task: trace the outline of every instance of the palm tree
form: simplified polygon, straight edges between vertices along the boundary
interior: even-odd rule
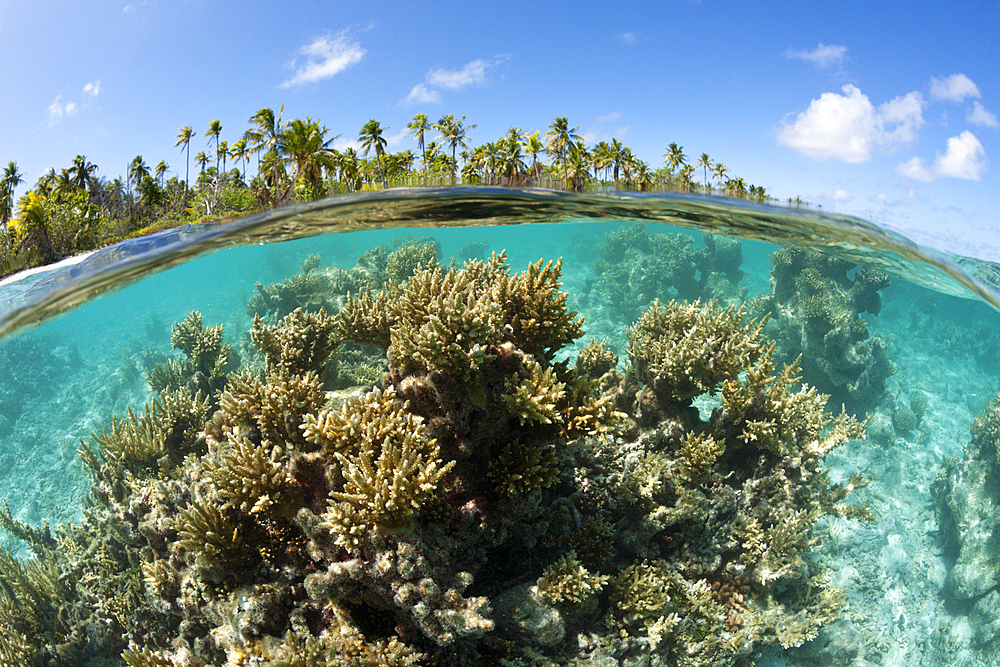
[[[382,167],[381,158],[386,145],[386,141],[382,134],[388,127],[382,128],[378,120],[372,119],[362,127],[358,139],[366,156],[373,146],[376,154],[376,161],[379,174],[382,182],[383,188],[388,188]]]
[[[718,179],[721,184],[724,178],[730,171],[724,164],[720,162],[716,162],[712,167],[713,173],[716,179]]]
[[[68,170],[70,178],[74,186],[82,190],[90,190],[92,178],[97,169],[96,165],[89,162],[84,156],[78,155],[73,159],[72,165]]]
[[[553,156],[555,161],[563,163],[564,179],[568,182],[567,158],[569,149],[572,145],[581,140],[580,136],[575,133],[580,128],[577,126],[569,129],[567,117],[557,117],[552,122],[546,135],[546,149]]]
[[[589,177],[589,171],[591,156],[582,139],[571,144],[567,152],[568,174],[574,190],[580,190]]]
[[[200,167],[200,173],[204,172],[208,159],[204,151],[200,151],[195,155],[195,160],[196,166]]]
[[[137,155],[131,162],[128,170],[129,181],[137,185],[143,180],[150,175],[148,167],[145,163],[141,155]]]
[[[222,141],[217,144],[216,156],[217,158],[217,170],[218,168],[218,162],[221,157],[222,163],[222,173],[226,172],[226,159],[229,155],[229,147],[227,141]]]
[[[2,180],[0,180],[0,225],[6,226],[10,221],[13,214],[13,198],[16,187],[24,182],[23,178],[24,174],[20,172],[15,161],[10,161],[3,173]]]
[[[703,167],[704,172],[703,175],[704,179],[703,186],[707,192],[708,187],[707,184],[707,172],[708,168],[712,166],[708,153],[703,152],[700,156],[699,160],[696,164],[696,167]]]
[[[328,147],[337,137],[325,139],[328,129],[307,117],[305,121],[297,119],[290,122],[285,132],[284,145],[288,160],[295,165],[295,172],[282,199],[286,202],[301,177],[312,189],[314,198],[318,197],[318,188],[324,170],[334,169],[336,156]]]
[[[221,123],[218,119],[210,121],[205,136],[210,137],[214,137],[216,142],[216,154],[217,160],[216,169],[218,172],[219,158],[220,157],[219,150],[219,138],[222,128]]]
[[[47,214],[45,210],[46,196],[33,192],[29,192],[21,198],[18,208],[18,215],[10,223],[11,230],[20,249],[36,250],[46,262],[55,259],[56,253],[50,236]]]
[[[360,159],[356,150],[352,147],[348,147],[340,155],[338,162],[341,178],[348,186],[349,191],[356,191],[360,186],[359,180],[360,176]]]
[[[523,134],[518,127],[513,127],[498,143],[498,156],[500,168],[507,180],[507,185],[513,185],[527,169],[522,152],[523,147],[522,140]]]
[[[726,184],[730,196],[742,199],[746,197],[747,193],[747,185],[742,177],[737,177],[739,178],[729,180]]]
[[[675,171],[685,164],[687,156],[683,152],[683,148],[674,142],[668,145],[668,152],[664,156],[664,161],[669,167],[671,177],[673,177]]]
[[[532,164],[531,171],[533,179],[538,180],[540,176],[540,168],[538,162],[538,155],[545,150],[544,145],[539,137],[539,132],[537,131],[526,137],[523,141],[525,151],[532,157]]]
[[[243,163],[243,169],[240,178],[245,181],[246,171],[251,153],[247,137],[245,136],[234,142],[230,149],[230,155],[235,161]]]
[[[182,210],[186,209],[186,204],[189,186],[190,143],[191,138],[194,136],[193,127],[190,125],[180,127],[175,146],[183,146],[181,150],[186,150],[186,162],[185,185],[184,193],[182,203]]]
[[[406,126],[410,131],[406,136],[413,136],[417,139],[418,149],[423,160],[424,173],[427,169],[427,157],[425,153],[424,133],[433,128],[425,113],[419,113],[414,115],[412,119]]]
[[[162,188],[164,185],[165,175],[169,170],[169,165],[165,161],[161,160],[154,169],[154,174],[157,180],[159,180]]]
[[[282,122],[283,104],[276,119],[271,108],[262,108],[248,120],[251,126],[246,135],[250,143],[252,152],[264,151],[266,153],[273,150],[277,154],[281,149],[283,134],[287,124]],[[276,159],[273,163],[273,184],[278,184],[278,163]],[[272,203],[276,203],[276,199],[272,198]]]
[[[685,192],[690,191],[692,183],[692,177],[696,166],[690,164],[686,164],[681,167],[679,174],[681,178],[684,190]]]
[[[615,184],[617,190],[619,186],[619,177],[620,171],[630,152],[627,146],[625,146],[618,140],[613,138],[610,145],[610,155],[612,163],[613,173]]]
[[[476,128],[477,124],[464,124],[465,117],[464,115],[457,119],[453,115],[449,114],[440,119],[435,125],[436,129],[441,133],[438,137],[444,139],[445,143],[450,144],[452,149],[452,173],[453,179],[455,174],[454,168],[457,164],[456,155],[457,148],[460,144],[464,149],[468,146],[469,142],[467,131]]]
[[[611,152],[611,146],[605,141],[600,141],[594,147],[592,154],[592,165],[594,169],[594,176],[596,181],[599,177],[599,171],[607,171],[612,163]]]
[[[641,192],[647,190],[653,182],[654,178],[654,173],[646,162],[642,161],[638,161],[635,166],[635,184]]]

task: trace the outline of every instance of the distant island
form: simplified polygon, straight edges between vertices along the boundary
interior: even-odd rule
[[[313,118],[284,120],[283,107],[277,112],[265,107],[248,119],[248,126],[233,143],[222,140],[222,122],[212,119],[204,135],[209,138],[209,150],[194,154],[195,177],[191,178],[191,141],[198,134],[191,125],[181,127],[173,143],[184,155],[183,173],[166,178],[172,167],[161,159],[152,169],[140,154],[131,161],[126,176],[108,179],[83,155],[76,156],[68,168],[50,168],[14,205],[14,190],[25,181],[15,161],[10,161],[0,178],[0,275],[56,261],[71,255],[187,223],[217,221],[345,193],[404,186],[489,185],[593,191],[626,190],[688,192],[731,197],[765,203],[774,201],[763,186],[750,185],[704,152],[692,163],[680,144],[669,143],[659,169],[638,158],[617,138],[588,146],[564,116],[555,118],[545,132],[528,132],[514,126],[496,140],[472,147],[468,132],[477,126],[449,113],[433,123],[424,112],[416,114],[406,126],[417,150],[386,151],[385,126],[373,118],[358,131],[358,148],[335,149],[331,146],[341,137]],[[795,197],[788,204],[806,204]]]

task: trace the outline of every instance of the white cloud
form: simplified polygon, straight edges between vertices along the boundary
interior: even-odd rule
[[[426,80],[429,85],[438,88],[458,89],[472,85],[485,83],[485,74],[488,63],[480,58],[467,64],[459,70],[446,70],[442,68],[433,68],[427,75]]]
[[[975,125],[996,128],[1000,125],[998,122],[997,116],[990,112],[978,101],[974,101],[972,110],[967,113],[966,117],[966,121]]]
[[[621,114],[618,111],[599,116],[595,119],[597,123],[604,123],[609,122],[618,118]]]
[[[980,141],[967,129],[960,134],[947,140],[947,149],[945,155],[936,157],[935,162],[935,170],[940,176],[979,181],[982,172],[988,167],[988,162],[985,157],[985,151]]]
[[[298,53],[306,58],[305,63],[298,67],[292,78],[282,83],[280,87],[285,88],[317,82],[335,75],[361,61],[367,52],[357,41],[348,37],[345,30],[333,37],[327,36],[319,37],[299,49]]]
[[[853,196],[846,190],[842,188],[837,188],[839,189],[825,191],[821,196],[821,198],[831,201],[838,202],[850,202]]]
[[[100,80],[92,82],[85,84],[82,95],[85,101],[90,99],[99,95],[100,89]]]
[[[458,70],[448,70],[438,67],[434,68],[427,74],[426,81],[428,85],[437,88],[460,89],[472,85],[480,85],[485,83],[487,70],[509,59],[509,55],[500,55],[490,61],[479,59],[472,61]]]
[[[939,79],[932,77],[930,83],[930,91],[932,99],[956,102],[960,102],[969,97],[977,98],[981,97],[978,87],[965,74],[954,74],[944,79]]]
[[[441,102],[440,89],[458,90],[469,86],[486,84],[487,78],[487,72],[492,68],[509,59],[509,54],[495,56],[492,60],[477,59],[470,62],[458,70],[449,70],[439,67],[432,68],[427,74],[424,82],[414,86],[407,97],[399,103],[403,106],[409,106],[414,104],[429,103],[437,104]]]
[[[914,156],[908,160],[901,162],[896,168],[897,173],[909,178],[926,182],[934,180],[935,176],[930,168],[928,168],[919,157]]]
[[[638,42],[638,37],[636,33],[632,31],[628,31],[617,35],[618,40],[624,43],[629,44],[634,44]]]
[[[896,169],[898,173],[909,178],[929,182],[939,177],[946,177],[978,181],[988,166],[988,161],[985,156],[985,151],[980,141],[968,130],[948,139],[946,152],[942,155],[938,153],[932,165],[928,166],[918,157],[913,157],[899,164]]]
[[[50,125],[54,124],[63,118],[63,116],[68,116],[74,114],[78,109],[77,105],[73,102],[68,102],[64,103],[61,95],[57,95],[54,101],[48,106],[48,117]]]
[[[917,137],[919,129],[924,123],[922,109],[925,105],[922,95],[915,91],[882,104],[876,109],[869,99],[854,85],[848,84],[842,87],[843,94],[825,93],[811,102],[809,108],[798,114],[792,123],[783,122],[776,132],[777,142],[816,160],[837,159],[847,163],[858,164],[868,161],[874,149],[879,148],[890,151],[902,144],[913,142]]]
[[[421,83],[414,86],[407,97],[403,100],[402,104],[406,106],[417,104],[441,104],[441,98],[437,90],[430,89],[425,83]]]
[[[810,62],[819,67],[829,67],[836,64],[841,64],[846,57],[847,47],[842,45],[825,45],[821,42],[817,47],[810,51],[796,51],[789,49],[784,53],[784,57],[799,59]]]
[[[356,150],[360,150],[360,144],[357,140],[343,137],[336,138],[331,146],[338,151],[343,151],[348,148],[352,148]]]
[[[390,135],[385,135],[386,143],[388,147],[396,147],[403,143],[407,136],[409,130],[404,127],[400,132]]]

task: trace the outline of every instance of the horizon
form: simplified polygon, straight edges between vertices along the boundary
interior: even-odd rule
[[[84,155],[107,180],[124,175],[136,154],[153,166],[162,159],[183,180],[184,154],[174,144],[180,126],[193,126],[192,150],[208,149],[208,123],[222,121],[221,139],[233,143],[259,108],[284,108],[285,119],[313,117],[341,136],[333,147],[357,146],[357,132],[370,119],[380,120],[391,152],[417,148],[405,125],[414,114],[466,116],[473,146],[497,139],[511,126],[543,134],[553,119],[564,115],[589,145],[617,138],[654,169],[661,167],[668,143],[680,144],[692,164],[702,152],[781,201],[797,196],[827,211],[857,216],[938,250],[1000,262],[1000,233],[995,222],[1000,196],[997,168],[989,163],[998,146],[997,45],[991,26],[1000,25],[1000,6],[878,2],[846,9],[771,2],[765,10],[746,3],[686,2],[632,6],[611,16],[584,12],[571,3],[504,5],[516,28],[506,32],[486,8],[453,12],[449,3],[426,3],[419,13],[401,2],[327,10],[296,1],[275,14],[259,3],[235,9],[198,1],[175,4],[147,0],[137,3],[95,2],[85,7],[55,2],[0,8],[0,52],[9,68],[2,85],[9,115],[0,132],[0,164],[16,161],[26,181],[15,191],[15,202],[50,168],[67,168],[75,155]],[[899,28],[888,28],[874,19],[895,16]]]

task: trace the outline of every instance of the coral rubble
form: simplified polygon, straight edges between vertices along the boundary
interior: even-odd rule
[[[584,335],[582,318],[567,308],[559,261],[534,263],[512,274],[503,253],[445,268],[436,263],[436,246],[406,245],[362,260],[380,266],[384,283],[361,282],[340,301],[335,289],[304,301],[280,289],[257,289],[250,340],[256,350],[241,370],[230,369],[220,326],[206,328],[196,313],[175,327],[172,342],[187,358],[157,372],[156,399],[82,443],[81,455],[94,483],[83,522],[54,529],[28,526],[0,510],[0,524],[36,552],[26,564],[0,553],[0,662],[29,665],[82,664],[104,660],[133,666],[290,665],[619,664],[706,666],[749,661],[767,645],[800,646],[837,617],[843,598],[809,556],[815,522],[825,514],[870,519],[867,508],[843,504],[850,491],[867,483],[855,474],[846,484],[832,484],[821,467],[824,455],[848,439],[863,437],[864,423],[823,412],[824,396],[798,382],[796,363],[777,370],[763,320],[746,320],[744,307],[675,302],[651,304],[629,331],[628,368],[619,374],[616,355],[595,341],[572,362],[557,353]],[[387,360],[386,372],[345,399],[328,381],[337,350],[350,344],[378,346]],[[714,271],[738,282],[739,245],[707,239]],[[719,404],[706,418],[692,404],[706,394]],[[302,266],[305,278],[321,271],[317,257]]]

